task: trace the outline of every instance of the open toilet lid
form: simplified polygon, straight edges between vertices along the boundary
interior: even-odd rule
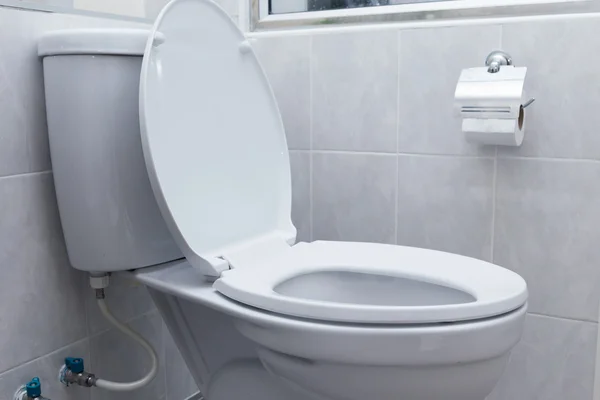
[[[141,135],[145,159],[152,187],[162,214],[176,242],[190,263],[207,275],[217,276],[229,266],[220,256],[229,249],[266,236],[279,236],[288,241],[295,240],[295,229],[290,221],[291,193],[289,157],[282,121],[270,86],[248,42],[226,13],[210,0],[174,0],[165,7],[156,20],[145,50],[140,83],[140,115]]]

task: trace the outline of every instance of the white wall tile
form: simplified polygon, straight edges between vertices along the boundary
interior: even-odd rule
[[[307,152],[291,152],[290,157],[292,180],[292,220],[297,230],[297,241],[311,241],[310,232],[311,234],[310,219],[310,154]]]
[[[71,268],[67,256],[58,215],[51,173],[41,173],[19,176],[0,178],[0,267],[4,276],[0,282],[0,371],[6,370],[79,340],[86,336],[82,289],[83,274]]]
[[[398,244],[427,248],[451,252],[490,261],[491,257],[491,235],[492,225],[494,160],[490,158],[463,158],[416,156],[399,156],[398,177],[399,186],[398,199]]]
[[[0,121],[2,121],[2,126],[0,130],[0,176],[12,175],[29,171],[29,166],[27,150],[27,138],[24,132],[24,127],[26,123],[26,117],[24,114],[15,89],[10,82],[10,77],[3,62],[3,54],[0,52]]]
[[[597,203],[600,196],[600,163],[581,161],[548,161],[517,159],[499,159],[497,175],[494,262],[515,271],[525,278],[529,287],[529,304],[531,312],[569,318],[597,321],[600,296],[600,226],[600,208]]]
[[[145,9],[144,0],[74,0],[73,9],[105,13],[120,15],[143,18],[145,15]]]
[[[123,21],[50,13],[34,12],[0,8],[0,92],[0,170],[0,176],[47,170],[51,169],[46,121],[42,63],[37,54],[37,40],[44,33],[52,30],[74,28],[127,27],[135,28],[148,27],[145,25]]]
[[[397,33],[393,30],[323,35],[313,36],[312,55],[312,118],[313,148],[324,150],[346,150],[396,152],[396,138],[398,67]]]
[[[516,64],[528,67],[526,85],[529,95],[536,98],[536,102],[527,110],[527,128],[523,145],[519,148],[501,149],[500,154],[540,157],[587,158],[600,159],[600,136],[597,129],[600,124],[600,113],[596,112],[594,105],[600,103],[600,90],[597,85],[599,56],[593,49],[600,47],[600,36],[596,34],[600,18],[587,19],[557,20],[505,25],[503,29],[503,49],[511,54]]]
[[[486,56],[493,50],[500,47],[501,26],[486,26],[454,27],[427,29],[401,30],[400,37],[399,131],[398,150],[402,153],[477,155],[493,153],[493,148],[473,145],[466,142],[461,131],[461,120],[454,108],[454,92],[462,69],[483,66]]]
[[[503,376],[495,389],[486,400],[592,400],[592,395],[596,344],[597,324],[593,323],[553,318],[535,315],[528,315],[522,340],[513,351]]]
[[[145,17],[151,20],[154,21],[162,9],[170,0],[144,0],[144,11]]]
[[[396,169],[397,156],[391,155],[319,153],[313,155],[313,240],[323,239],[328,240],[361,241],[389,243],[395,243],[395,210],[397,178]]]
[[[65,9],[69,9],[73,8],[73,6],[74,0],[29,0],[29,2],[49,6],[56,6],[61,7]]]
[[[233,17],[237,17],[239,14],[239,1],[237,0],[215,0],[215,1],[229,16]]]
[[[50,166],[45,111],[42,65],[37,55],[36,36],[52,25],[51,21],[41,13],[0,9],[0,68],[0,116],[2,123],[0,130],[0,139],[2,143],[0,149],[0,175],[6,175],[36,171],[48,170]]]
[[[263,67],[276,96],[286,131],[289,149],[310,149],[310,36],[294,36],[292,37],[273,37],[256,39],[252,41],[253,47],[259,60]]]
[[[165,365],[166,383],[166,400],[183,400],[198,392],[198,388],[185,363],[177,347],[166,326],[163,323],[163,336],[165,351],[165,357],[164,361]]]
[[[65,357],[79,357],[89,360],[89,344],[87,339],[84,339],[27,363],[23,364],[18,367],[0,375],[0,398],[8,400],[12,398],[13,393],[22,385],[27,383],[34,377],[39,377],[42,388],[42,395],[47,398],[61,400],[90,400],[90,389],[76,386],[67,387],[58,381],[58,372],[64,363]]]

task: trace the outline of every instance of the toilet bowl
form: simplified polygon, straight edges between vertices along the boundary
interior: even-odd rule
[[[280,314],[233,301],[215,289],[215,284],[198,276],[197,271],[185,260],[175,265],[159,266],[135,271],[136,279],[158,293],[219,312],[230,317],[235,329],[254,344],[256,355],[268,371],[296,393],[304,394],[309,399],[354,400],[369,398],[381,400],[483,400],[493,389],[504,369],[511,350],[518,342],[521,336],[526,312],[526,304],[502,314],[463,321],[428,323],[403,322],[399,320],[394,323],[336,322]],[[164,316],[181,311],[179,305],[165,310],[158,304]],[[439,256],[455,257],[478,263],[482,262],[463,257],[440,252]],[[193,318],[188,310],[180,318]],[[186,322],[178,322],[178,326],[188,326]],[[400,246],[380,245],[393,249]],[[308,292],[313,294],[311,285]],[[445,306],[428,306],[436,308]]]
[[[231,362],[221,368],[211,376],[204,394],[207,399],[218,400],[252,399],[269,400],[322,400],[307,393],[298,388],[291,387],[269,373],[264,367],[258,359],[239,359]]]
[[[250,43],[219,7],[208,0],[174,0],[163,9],[151,31],[95,30],[60,31],[45,35],[39,42],[39,55],[43,56],[50,141],[58,203],[70,260],[74,267],[92,272],[134,270],[133,277],[147,286],[199,387],[209,396],[213,372],[241,357],[257,357],[271,378],[309,400],[482,400],[491,392],[522,332],[527,300],[527,285],[519,275],[490,263],[453,254],[401,246],[370,243],[329,242],[295,243],[296,230],[290,219],[291,193],[289,156],[283,126],[274,96]],[[101,85],[90,80],[99,69],[107,72]],[[139,128],[115,134],[115,127],[134,127],[139,120]],[[132,99],[139,103],[139,109],[132,110]],[[89,219],[94,229],[80,223]]]

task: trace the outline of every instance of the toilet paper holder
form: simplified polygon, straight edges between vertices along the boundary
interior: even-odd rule
[[[488,73],[496,73],[500,71],[501,66],[510,66],[514,65],[512,57],[507,53],[503,51],[499,50],[492,51],[486,58],[485,64],[488,68]],[[535,102],[535,98],[531,98],[522,105],[522,108],[525,109],[534,102]]]
[[[508,53],[498,50],[492,52],[487,56],[484,67],[467,68],[462,70],[455,91],[454,104],[462,120],[462,130],[467,141],[482,144],[520,146],[523,140],[525,128],[525,109],[535,102],[535,98],[526,96],[525,87],[525,80],[527,73],[527,68],[514,66],[513,59]]]

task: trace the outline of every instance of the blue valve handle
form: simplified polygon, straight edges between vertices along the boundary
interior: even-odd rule
[[[41,397],[41,386],[40,381],[38,377],[34,377],[32,380],[25,385],[27,396],[30,398],[37,398]]]
[[[84,372],[84,362],[83,358],[80,358],[69,357],[65,358],[65,363],[66,367],[74,373],[78,374]]]

